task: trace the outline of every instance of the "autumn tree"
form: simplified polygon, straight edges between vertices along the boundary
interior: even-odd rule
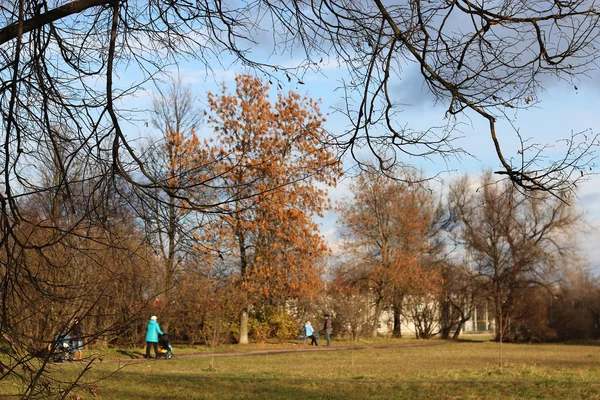
[[[212,230],[211,236],[218,235],[222,244],[222,258],[235,260],[240,289],[247,298],[240,314],[240,343],[248,343],[247,330],[248,313],[252,304],[261,298],[280,304],[284,299],[320,289],[320,271],[317,263],[327,250],[313,217],[322,213],[326,204],[327,186],[334,185],[341,174],[341,166],[335,155],[327,145],[327,135],[323,127],[324,120],[316,102],[292,92],[278,94],[277,100],[272,105],[268,95],[269,86],[251,75],[238,75],[236,79],[236,93],[228,93],[225,85],[220,94],[209,94],[209,124],[214,127],[216,137],[210,151],[212,159],[221,159],[215,166],[215,175],[220,178],[215,183],[227,189],[228,209]]]
[[[455,240],[462,245],[471,258],[473,271],[481,279],[482,288],[494,306],[497,340],[517,338],[510,326],[516,326],[515,311],[531,287],[544,287],[550,290],[563,274],[563,266],[568,265],[575,253],[576,247],[572,240],[581,222],[581,217],[574,208],[566,205],[564,199],[542,194],[524,195],[507,183],[493,183],[492,173],[485,173],[479,184],[473,184],[465,177],[451,186],[449,202],[453,214],[459,223],[455,232]]]
[[[43,162],[37,147],[40,143],[58,143],[64,135],[56,126],[69,127],[72,154],[97,166],[102,172],[98,181],[107,185],[117,176],[147,197],[182,195],[149,170],[123,123],[140,117],[129,100],[181,58],[198,59],[207,70],[220,63],[231,64],[224,57],[269,75],[273,81],[300,80],[307,69],[319,70],[325,60],[347,67],[351,79],[345,80],[343,95],[352,127],[337,138],[336,145],[354,155],[366,147],[375,154],[383,171],[406,162],[404,155],[428,157],[455,155],[460,149],[453,148],[454,118],[448,126],[413,129],[397,118],[398,103],[393,86],[402,78],[406,65],[416,64],[427,89],[452,117],[471,111],[489,126],[489,140],[502,166],[501,173],[525,189],[550,191],[556,194],[584,178],[597,140],[592,131],[564,136],[567,145],[555,161],[544,158],[548,151],[544,143],[523,141],[518,159],[505,157],[503,146],[507,131],[499,131],[498,120],[514,109],[530,107],[540,101],[543,85],[550,76],[573,83],[596,66],[600,15],[592,1],[494,0],[479,4],[468,0],[384,3],[379,0],[350,3],[344,1],[320,0],[310,5],[298,0],[239,2],[175,2],[168,0],[133,2],[114,0],[3,0],[0,10],[0,112],[4,142],[0,152],[2,180],[0,242],[9,260],[18,258],[13,244],[20,241],[20,224],[27,221],[23,199],[43,192],[50,193],[57,188],[30,176],[30,165]],[[68,195],[71,190],[67,177],[76,165],[60,157],[60,148],[52,146],[60,173],[60,190]],[[273,57],[266,61],[256,49],[266,47],[265,38],[272,38]],[[280,66],[278,54],[289,60],[289,51],[298,59],[297,68]],[[202,200],[194,205],[220,213],[222,205]],[[82,170],[81,180],[89,180],[96,172]],[[0,328],[3,337],[12,333],[4,324]],[[7,261],[9,270],[22,268]],[[522,132],[517,129],[513,136],[520,140]],[[121,79],[127,71],[133,78]]]
[[[363,171],[351,185],[352,199],[341,203],[338,209],[340,217],[339,221],[345,240],[345,253],[351,255],[350,266],[356,279],[368,282],[369,292],[373,294],[374,318],[371,334],[376,337],[379,317],[386,305],[394,303],[394,310],[400,315],[404,296],[409,293],[417,297],[417,288],[421,287],[418,294],[426,296],[427,288],[432,289],[437,273],[426,261],[427,256],[433,247],[436,239],[432,232],[439,213],[430,191],[423,185],[411,185],[402,181],[420,179],[407,171],[399,171],[394,180],[370,171]]]
[[[52,339],[57,333],[68,332],[73,316],[78,316],[85,323],[84,343],[106,343],[123,337],[131,320],[138,315],[144,304],[144,297],[152,283],[153,254],[145,242],[130,206],[118,193],[126,189],[121,181],[103,181],[101,167],[77,158],[70,141],[41,143],[39,155],[48,162],[41,164],[33,164],[31,169],[32,177],[54,189],[25,197],[20,204],[22,219],[11,236],[4,238],[12,252],[0,255],[0,278],[3,298],[0,323],[6,331],[2,338],[8,357],[2,360],[2,378],[19,376],[19,371],[31,371],[29,378],[23,381],[22,393],[26,396],[51,398],[80,390],[84,383],[57,385],[56,377],[48,365],[53,347]],[[63,174],[61,167],[65,163],[72,164],[68,174]],[[60,158],[45,146],[53,146],[60,151]],[[88,356],[86,362],[93,363],[94,357]]]

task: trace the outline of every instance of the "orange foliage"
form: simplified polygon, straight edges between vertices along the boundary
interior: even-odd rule
[[[182,132],[171,131],[165,133],[165,149],[167,157],[166,163],[168,168],[167,177],[167,183],[170,188],[179,188],[188,186],[192,183],[189,181],[190,171],[196,169],[199,162],[199,141],[194,131],[191,132],[191,136],[188,140]]]
[[[356,180],[351,188],[354,194],[354,201],[341,204],[339,208],[340,218],[347,240],[347,254],[351,256],[351,271],[354,278],[367,283],[369,290],[375,295],[376,317],[381,311],[384,301],[399,293],[419,296],[430,293],[439,286],[439,274],[430,268],[426,260],[428,255],[432,224],[436,215],[433,199],[429,191],[418,185],[412,185],[405,182],[395,181],[375,173],[363,172]],[[415,177],[407,176],[406,180],[415,180]]]
[[[242,287],[254,298],[265,298],[272,302],[279,303],[290,297],[305,295],[321,288],[319,261],[326,252],[327,248],[312,218],[323,213],[328,204],[326,187],[336,183],[342,172],[340,163],[335,154],[326,147],[326,133],[323,127],[324,120],[315,101],[291,92],[287,94],[280,93],[274,105],[269,101],[268,88],[259,78],[248,75],[239,75],[236,79],[236,92],[231,94],[224,85],[220,94],[208,94],[210,110],[208,121],[214,128],[216,139],[206,143],[208,157],[217,161],[215,167],[219,186],[227,188],[228,212],[219,219],[209,234],[214,241],[218,237],[227,260],[237,260]]]

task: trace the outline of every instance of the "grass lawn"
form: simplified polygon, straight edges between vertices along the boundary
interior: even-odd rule
[[[84,379],[97,389],[93,392],[83,390],[77,393],[83,399],[270,399],[509,399],[600,399],[600,346],[588,345],[503,345],[503,370],[498,367],[499,345],[491,342],[461,342],[398,340],[388,340],[383,342],[353,344],[353,349],[335,350],[350,344],[337,342],[330,350],[323,346],[316,351],[297,351],[315,348],[303,345],[261,345],[235,346],[212,356],[208,349],[176,349],[173,360],[146,360],[126,358],[116,361],[116,352],[106,356],[86,374]],[[58,377],[68,376],[83,368],[83,364],[67,363],[56,365]],[[368,348],[364,346],[383,346],[388,344],[398,346]],[[8,384],[0,382],[0,393]]]

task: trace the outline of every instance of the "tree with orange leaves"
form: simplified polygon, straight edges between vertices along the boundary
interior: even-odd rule
[[[394,180],[377,173],[365,169],[350,186],[355,198],[340,204],[338,208],[342,232],[345,238],[345,249],[348,256],[347,275],[364,284],[373,297],[374,314],[371,335],[376,336],[380,316],[386,305],[393,305],[398,313],[405,293],[420,297],[437,286],[439,276],[431,266],[429,255],[436,244],[434,227],[440,216],[439,210],[430,191],[422,183],[414,184],[409,183],[420,181],[419,177],[404,170],[398,172],[398,176],[403,175],[401,180]]]
[[[261,300],[280,305],[288,298],[314,292],[321,287],[321,270],[316,266],[328,250],[312,217],[322,214],[327,204],[327,186],[335,185],[342,173],[340,161],[327,145],[328,137],[323,125],[325,121],[316,102],[293,92],[279,93],[275,102],[271,104],[268,93],[269,87],[258,78],[248,75],[238,75],[236,79],[236,92],[230,94],[224,85],[220,94],[209,93],[208,99],[210,110],[208,121],[217,135],[213,142],[207,142],[209,158],[216,161],[214,168],[214,184],[223,189],[222,195],[227,203],[225,212],[203,240],[219,241],[222,247],[219,254],[234,267],[239,280],[239,287],[246,299],[240,314],[240,344],[248,343],[248,314],[253,304]]]

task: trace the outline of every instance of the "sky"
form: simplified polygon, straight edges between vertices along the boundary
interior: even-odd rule
[[[570,136],[572,132],[585,132],[590,136],[600,131],[600,86],[594,76],[580,78],[576,86],[563,82],[546,82],[544,88],[538,95],[539,102],[530,108],[510,115],[522,137],[537,143],[547,143],[553,145],[547,152],[562,151],[562,144],[556,140]],[[444,162],[437,158],[429,162],[416,158],[406,160],[423,169],[427,176],[438,176],[438,182],[446,184],[462,174],[477,174],[486,169],[498,170],[500,166],[489,133],[486,121],[475,115],[465,115],[460,117],[461,124],[455,145],[464,149],[469,155]],[[348,128],[348,121],[344,116],[334,113],[333,109],[343,107],[345,102],[344,93],[340,88],[342,79],[348,79],[343,69],[336,64],[325,62],[321,73],[309,73],[302,78],[303,84],[282,79],[282,91],[292,90],[316,99],[321,99],[321,110],[327,117],[326,128],[332,132],[339,132]],[[423,85],[417,67],[409,66],[403,71],[402,80],[397,86],[398,97],[405,105],[398,117],[399,122],[415,129],[444,124],[445,107],[437,103]],[[585,182],[579,185],[573,206],[585,214],[588,225],[586,232],[581,232],[578,243],[594,275],[600,276],[600,183],[600,178],[593,169],[588,174]],[[205,67],[186,60],[168,72],[172,78],[181,77],[183,83],[191,85],[201,101],[201,107],[207,108],[205,100],[207,91],[218,91],[220,84],[224,82],[230,89],[234,89],[234,78],[237,73],[250,72],[231,63],[227,69],[215,69],[208,74]],[[507,121],[498,121],[499,138],[506,146],[506,157],[517,156],[516,135]],[[336,214],[329,211],[321,221],[323,234],[332,245],[337,239]],[[138,109],[150,109],[153,88],[149,88],[132,100]],[[148,130],[142,120],[126,126],[130,136],[148,136]],[[346,180],[329,192],[332,200],[337,201],[349,197]],[[271,95],[274,100],[278,89],[275,84],[271,88]],[[345,160],[345,168],[352,169],[352,160]]]

